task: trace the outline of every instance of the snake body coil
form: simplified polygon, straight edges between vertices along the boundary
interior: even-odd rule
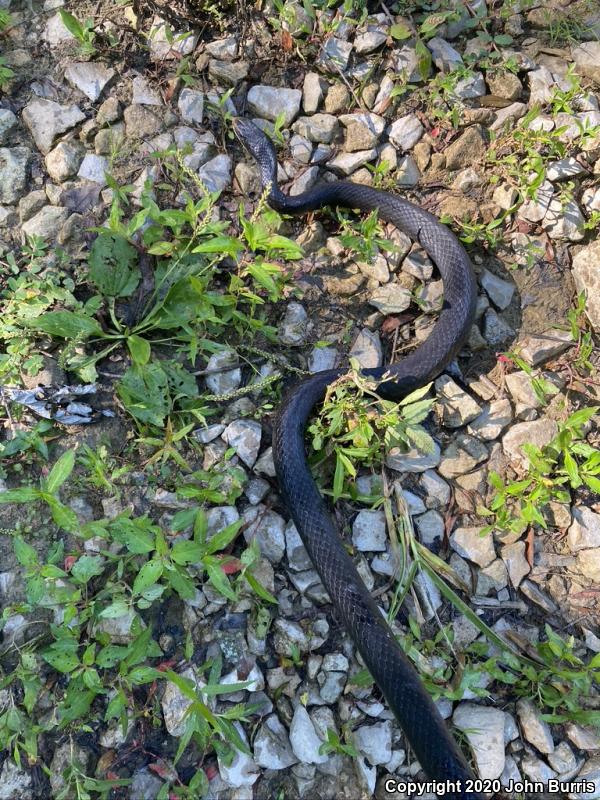
[[[458,789],[443,793],[444,800],[480,800],[482,794],[469,790],[473,775],[430,697],[362,581],[340,538],[335,525],[310,473],[305,452],[305,430],[309,414],[323,397],[327,387],[345,371],[334,369],[316,373],[296,385],[285,397],[275,422],[273,434],[273,455],[281,494],[309,554],[335,607],[369,670],[399,722],[421,766],[432,780],[455,782]],[[432,258],[440,271],[444,288],[444,305],[431,336],[401,362],[385,367],[363,370],[365,375],[377,379],[386,377],[376,391],[387,399],[399,399],[435,378],[457,354],[473,323],[477,290],[471,264],[463,248],[453,234],[432,215],[399,197],[358,184],[342,181],[323,184],[294,197],[285,196],[277,187],[277,159],[272,143],[250,120],[236,118],[234,128],[239,139],[257,162],[269,205],[276,210],[287,213],[299,213],[330,206],[377,212],[380,219],[391,223],[421,245]]]

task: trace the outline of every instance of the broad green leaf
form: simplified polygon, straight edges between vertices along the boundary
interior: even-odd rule
[[[76,531],[79,527],[79,521],[76,514],[72,509],[58,501],[54,495],[46,493],[42,493],[42,497],[50,508],[53,520],[61,528],[68,531]]]
[[[154,584],[161,577],[163,570],[163,562],[158,559],[152,559],[145,563],[135,578],[133,585],[133,594],[140,594]]]
[[[100,612],[99,618],[104,619],[112,619],[125,616],[129,613],[130,609],[129,605],[123,600],[116,600]]]
[[[211,537],[204,547],[204,553],[213,554],[222,550],[225,548],[236,538],[243,523],[243,519],[240,519],[231,524]]]
[[[87,583],[91,578],[102,574],[104,570],[104,558],[101,556],[82,555],[75,563],[72,567],[70,573],[75,580],[81,583]]]
[[[91,337],[102,336],[103,332],[99,323],[94,319],[81,312],[63,311],[51,311],[43,314],[36,318],[25,322],[30,327],[42,331],[50,335],[70,340],[83,340]]]
[[[160,364],[152,363],[142,368],[135,365],[126,372],[119,383],[117,390],[120,398],[130,414],[140,422],[147,423],[162,427],[166,417],[170,410],[170,402],[167,377]]]
[[[139,366],[143,366],[149,362],[151,354],[151,344],[145,339],[136,335],[132,335],[127,338],[127,343],[133,362]]]
[[[409,26],[404,23],[399,23],[391,26],[389,32],[392,37],[397,40],[403,40],[411,38],[413,34]]]
[[[59,13],[62,21],[65,27],[73,36],[81,41],[84,37],[83,28],[78,19],[72,14],[64,9],[60,8]]]
[[[203,564],[207,572],[208,578],[216,590],[225,597],[233,601],[237,601],[237,596],[233,590],[229,581],[218,561],[213,556],[207,556],[204,560]]]
[[[70,475],[74,467],[75,459],[75,454],[73,450],[68,450],[59,458],[53,466],[45,482],[45,490],[53,494],[56,493],[60,487],[67,479]]]
[[[6,491],[0,493],[0,504],[21,503],[29,503],[40,499],[40,491],[32,487],[23,487],[23,488]]]
[[[90,269],[89,274],[90,278],[102,294],[109,297],[126,297],[131,295],[138,285],[140,278],[140,272],[136,262],[138,257],[135,248],[124,238],[114,233],[100,233],[91,247],[89,261]]]
[[[37,566],[39,562],[37,554],[34,548],[23,540],[21,536],[15,536],[13,539],[13,548],[17,559],[21,565],[29,568]]]
[[[128,679],[133,683],[137,685],[145,684],[164,677],[164,673],[158,670],[148,666],[141,666],[139,667],[134,667],[128,674]]]
[[[203,547],[195,541],[183,540],[175,543],[171,549],[171,559],[176,563],[182,565],[199,562],[203,554]]]

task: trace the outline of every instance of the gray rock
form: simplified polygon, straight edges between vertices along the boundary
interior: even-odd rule
[[[61,142],[52,150],[46,155],[45,162],[48,173],[52,180],[59,182],[63,182],[77,174],[85,152],[81,145],[73,141]]]
[[[469,434],[486,441],[492,441],[498,438],[502,432],[512,421],[513,417],[511,402],[507,399],[502,399],[491,402],[480,415],[469,424],[467,430]]]
[[[288,127],[299,114],[302,97],[302,92],[297,89],[260,85],[254,85],[248,92],[247,101],[249,110],[258,116],[271,121],[275,121],[280,113],[284,114],[284,125]]]
[[[289,736],[290,741],[293,752],[297,759],[305,764],[322,764],[326,762],[328,757],[319,753],[322,741],[317,734],[313,723],[307,711],[300,702],[295,709],[290,727]]]
[[[224,38],[216,39],[210,42],[206,43],[205,48],[206,52],[216,58],[223,60],[231,60],[235,58],[238,52],[238,39],[234,36],[229,36]]]
[[[567,742],[562,741],[556,747],[552,753],[548,757],[549,764],[562,778],[565,778],[565,774],[570,773],[575,775],[582,763],[578,764],[577,760],[571,748]]]
[[[354,41],[354,51],[360,54],[367,54],[373,52],[386,42],[387,38],[387,31],[377,28],[373,28],[357,35]]]
[[[286,545],[284,532],[286,527],[286,522],[279,514],[260,506],[254,506],[247,509],[243,514],[246,525],[244,531],[244,539],[249,543],[255,539],[262,555],[273,564],[279,563],[283,557]]]
[[[347,679],[347,674],[340,672],[330,671],[328,672],[320,672],[317,678],[319,686],[319,693],[323,701],[328,704],[332,704],[337,702],[345,687]]]
[[[132,104],[124,110],[124,118],[127,138],[134,140],[143,139],[148,139],[160,133],[163,128],[163,121],[159,116],[144,105],[136,104]]]
[[[319,58],[320,63],[325,67],[336,71],[339,69],[343,71],[347,68],[350,56],[353,48],[352,44],[334,36],[330,36],[323,45]]]
[[[449,444],[443,452],[439,469],[440,474],[446,478],[454,478],[472,471],[477,465],[487,460],[488,456],[488,451],[484,444],[466,434],[459,434],[454,441]]]
[[[147,768],[143,768],[135,772],[132,778],[132,781],[129,787],[130,800],[156,800],[164,784],[160,779]]]
[[[524,774],[530,781],[539,782],[546,785],[548,781],[556,777],[556,773],[543,761],[530,753],[525,756],[521,762],[521,768]]]
[[[135,637],[132,633],[132,627],[135,622],[140,623],[141,621],[138,615],[134,609],[130,608],[124,615],[114,618],[99,620],[96,627],[98,631],[107,634],[112,644],[123,644],[127,645],[131,643]],[[146,627],[142,621],[142,627]]]
[[[312,142],[318,142],[321,144],[329,144],[334,140],[338,133],[340,128],[340,124],[337,117],[332,114],[314,114],[310,117],[299,117],[293,125],[292,130]]]
[[[377,156],[377,148],[370,148],[372,149],[349,153],[341,152],[328,161],[328,167],[332,170],[340,173],[345,176],[350,175],[358,169],[368,163],[374,160]]]
[[[188,31],[174,30],[160,16],[155,15],[149,35],[150,58],[155,62],[161,62],[165,60],[179,60],[184,56],[191,55],[196,47],[199,36]]]
[[[49,100],[36,98],[28,103],[22,113],[22,117],[40,151],[45,155],[49,152],[56,138],[61,134],[71,129],[81,122],[85,120],[85,115],[77,105],[64,106]]]
[[[308,361],[308,368],[311,373],[333,369],[336,365],[339,356],[337,349],[333,347],[315,347],[309,356]]]
[[[96,102],[100,97],[104,88],[115,74],[115,70],[104,65],[98,62],[72,62],[65,68],[65,77],[73,87],[77,89],[87,96],[92,102]]]
[[[460,99],[473,99],[485,95],[487,91],[483,75],[481,72],[476,72],[456,82],[452,95]]]
[[[103,156],[87,153],[83,159],[78,172],[78,177],[84,179],[91,181],[98,184],[102,187],[106,185],[106,174],[109,168],[109,162],[107,158]]]
[[[518,193],[516,188],[508,184],[500,184],[495,189],[492,196],[492,201],[502,209],[507,210],[515,204],[518,198]]]
[[[488,72],[486,76],[486,80],[490,90],[490,93],[507,100],[516,100],[520,97],[523,88],[521,82],[517,76],[508,70],[500,70],[496,72]]]
[[[479,125],[473,125],[460,135],[458,139],[453,142],[445,149],[446,163],[446,167],[451,170],[456,170],[470,165],[475,161],[486,153],[488,145],[484,129]]]
[[[572,266],[573,279],[578,293],[584,292],[586,297],[586,314],[591,324],[596,331],[600,331],[600,272],[597,267],[600,262],[600,240],[597,239],[580,250],[573,259]]]
[[[600,548],[600,515],[585,506],[577,506],[572,509],[573,517],[573,521],[568,531],[568,542],[570,550],[574,553],[587,548]]]
[[[234,748],[233,760],[229,761],[229,758],[218,756],[218,760],[219,770],[221,777],[226,784],[235,788],[252,786],[255,783],[259,776],[258,766],[248,754]],[[239,736],[246,746],[248,746],[248,741],[247,736],[240,722],[234,720],[233,724]]]
[[[423,474],[419,479],[419,483],[426,496],[426,506],[429,508],[442,508],[448,505],[450,498],[450,487],[447,482],[432,469],[423,472]]]
[[[302,94],[302,106],[306,114],[313,114],[317,111],[323,100],[323,87],[321,78],[319,74],[315,72],[307,72],[304,79]]]
[[[539,222],[543,220],[547,213],[554,194],[554,187],[550,181],[546,180],[538,187],[534,198],[526,200],[520,208],[518,212],[518,217],[530,222]]]
[[[287,732],[277,716],[273,714],[266,719],[259,729],[254,740],[254,758],[258,766],[273,770],[279,770],[286,769],[297,762],[297,758],[292,751]]]
[[[417,55],[415,46],[409,44],[399,49],[395,55],[395,65],[397,74],[403,74],[409,83],[420,83],[428,77],[431,71],[430,66],[426,65],[426,73],[424,76],[421,71],[421,63],[422,59]]]
[[[555,82],[551,72],[547,67],[542,66],[528,73],[528,78],[530,90],[530,105],[534,104],[545,105],[550,102],[553,96],[555,86]]]
[[[403,472],[418,473],[433,469],[439,465],[441,458],[440,447],[435,441],[431,452],[427,453],[414,449],[404,452],[397,448],[391,448],[386,457],[386,466],[399,472]]]
[[[505,564],[512,584],[516,588],[518,588],[522,580],[530,571],[530,566],[525,555],[525,542],[520,541],[506,545],[501,548],[501,557]]]
[[[481,706],[464,702],[459,704],[453,715],[453,724],[464,733],[468,741],[475,759],[479,776],[482,780],[498,778],[502,774],[505,764],[504,735],[504,712],[494,708]]]
[[[416,143],[420,140],[424,133],[424,128],[418,117],[414,114],[409,114],[398,119],[392,124],[388,132],[389,140],[393,145],[403,151],[407,151],[413,148]]]
[[[62,226],[66,221],[70,214],[69,209],[64,207],[47,205],[26,222],[22,225],[22,232],[28,236],[39,236],[45,241],[55,240],[58,235]]]
[[[59,13],[57,13],[48,18],[43,33],[43,38],[52,49],[66,42],[75,42],[75,37],[65,26]]]
[[[187,87],[181,91],[178,101],[178,109],[184,123],[201,125],[203,117],[204,107],[204,93]]]
[[[398,186],[410,188],[416,186],[421,178],[421,174],[414,158],[410,154],[401,159],[398,163],[396,178]]]
[[[0,203],[14,204],[22,197],[25,192],[28,180],[31,151],[23,146],[13,148],[0,148]]]
[[[226,367],[232,366],[232,369],[208,374],[205,379],[208,389],[216,395],[223,395],[234,391],[239,387],[242,379],[241,370],[238,365],[238,360],[237,353],[232,350],[223,350],[210,356],[205,369],[209,372],[213,370],[222,370]]]
[[[184,734],[187,721],[187,711],[193,702],[190,698],[183,694],[179,688],[173,682],[167,682],[164,691],[161,702],[164,723],[167,730],[170,735],[178,738]],[[191,666],[179,673],[183,679],[191,680],[197,691],[206,685]]]
[[[514,283],[502,279],[484,268],[480,281],[482,286],[495,306],[501,310],[505,309],[510,305],[515,289]]]
[[[307,139],[297,134],[295,134],[290,140],[289,145],[291,154],[293,159],[304,164],[310,163],[313,149],[312,143]]]
[[[568,723],[565,728],[566,735],[570,740],[579,750],[590,751],[600,750],[600,735],[598,731],[592,727],[585,727],[575,723]]]
[[[289,568],[296,571],[305,571],[312,568],[312,562],[294,524],[290,521],[287,525],[285,531],[286,552]]]
[[[270,489],[270,484],[262,478],[255,477],[250,478],[244,489],[244,493],[252,505],[256,505],[260,503],[268,493]]]
[[[552,182],[564,180],[578,176],[587,172],[586,168],[573,157],[566,157],[550,163],[547,168],[546,173],[546,179]]]
[[[356,747],[367,759],[371,765],[375,766],[388,763],[392,756],[392,725],[391,721],[387,720],[383,722],[368,726],[362,726],[353,731],[352,736],[353,741]]]
[[[304,308],[300,303],[294,302],[290,302],[287,307],[285,314],[279,326],[279,339],[282,344],[292,346],[300,346],[305,342],[308,334],[308,316]]]
[[[414,521],[422,543],[429,547],[437,540],[439,543],[443,539],[445,531],[445,525],[444,520],[440,513],[434,510],[430,510],[416,517]]]
[[[219,154],[204,164],[198,171],[198,176],[209,192],[221,192],[230,184],[231,180],[232,161],[230,156],[226,154]]]
[[[450,538],[450,544],[453,550],[463,557],[477,564],[481,567],[485,567],[492,563],[496,557],[492,535],[487,534],[484,536],[481,535],[481,527],[459,527],[452,534]]]
[[[402,272],[412,275],[421,281],[425,282],[430,280],[433,273],[433,264],[427,255],[424,252],[416,250],[409,253],[402,263]]]
[[[578,241],[584,238],[585,232],[585,219],[578,205],[574,200],[570,199],[563,201],[557,198],[551,200],[545,217],[542,224],[544,228],[552,239],[565,239],[569,241]]]
[[[8,109],[2,108],[0,110],[0,144],[6,143],[9,134],[17,124],[18,121],[16,115]]]
[[[71,800],[75,800],[76,795],[71,785],[70,789],[64,774],[69,767],[75,766],[84,774],[89,774],[92,757],[92,752],[71,739],[69,739],[56,748],[50,766],[50,782],[54,797],[60,795]]]
[[[23,223],[29,219],[47,204],[47,196],[45,190],[36,190],[28,194],[20,200],[18,205],[19,217],[20,222]]]
[[[374,147],[378,142],[385,128],[385,122],[384,118],[376,114],[363,112],[363,113],[348,114],[342,115],[339,119],[346,129],[344,148],[347,152],[363,151]]]
[[[239,519],[239,514],[235,506],[213,506],[206,511],[207,521],[207,538],[210,538]]]
[[[31,773],[17,766],[9,756],[4,762],[0,776],[0,800],[32,800],[33,794]]]
[[[482,184],[482,176],[477,171],[470,167],[467,167],[459,172],[458,172],[452,184],[452,189],[465,193]]]
[[[227,86],[236,86],[247,77],[250,67],[247,61],[241,60],[234,63],[230,63],[214,59],[210,59],[208,68],[209,76],[216,84]]]
[[[498,345],[503,343],[514,336],[514,331],[493,309],[489,308],[485,313],[483,327],[483,334],[487,342],[491,345]]]
[[[252,467],[255,463],[257,459],[261,441],[262,431],[260,423],[254,420],[240,419],[230,423],[225,430],[222,435],[223,440],[234,449],[239,457],[248,467]]]
[[[318,166],[315,165],[307,169],[295,179],[289,190],[289,194],[293,196],[301,194],[307,191],[314,186],[318,179],[320,171]]]
[[[572,48],[571,54],[572,58],[575,63],[576,72],[580,75],[592,79],[596,84],[600,84],[600,41],[590,41],[584,42]]]
[[[572,337],[569,331],[558,329],[548,329],[542,334],[537,336],[533,334],[527,336],[519,340],[518,344],[519,348],[519,355],[525,359],[530,365],[535,367],[548,360],[560,354],[573,345]]]
[[[504,108],[496,111],[496,115],[495,119],[490,126],[490,130],[495,131],[501,131],[507,124],[509,122],[513,123],[522,117],[527,113],[527,107],[526,103],[516,102]]]
[[[448,375],[443,375],[435,380],[435,390],[439,397],[439,404],[441,408],[443,424],[447,427],[454,428],[462,427],[477,417],[481,414],[481,408],[471,396],[457,385]]]
[[[577,775],[577,782],[589,782],[593,785],[593,789],[589,792],[584,789],[583,791],[575,791],[568,794],[569,800],[598,800],[600,797],[600,756],[594,756],[585,763]]]
[[[141,75],[136,75],[132,82],[132,103],[142,105],[159,106],[163,106],[163,101],[158,90],[154,88],[146,78]]]
[[[357,549],[362,551],[379,552],[386,550],[387,540],[387,535],[385,517],[383,510],[379,509],[374,511],[368,510],[361,510],[356,517],[353,523],[352,530],[352,540],[354,545]]]
[[[431,52],[434,63],[442,72],[449,72],[453,70],[458,66],[462,65],[463,61],[461,55],[446,41],[440,37],[434,37],[427,42],[427,46]]]
[[[398,284],[386,284],[375,290],[368,300],[369,304],[375,307],[382,313],[386,315],[400,313],[407,309],[410,306],[412,299],[411,291]]]
[[[557,435],[558,429],[557,423],[551,419],[545,418],[543,419],[519,423],[513,426],[504,436],[502,440],[503,451],[507,457],[524,468],[528,468],[529,460],[521,450],[521,444],[530,443],[542,448],[546,445]]]

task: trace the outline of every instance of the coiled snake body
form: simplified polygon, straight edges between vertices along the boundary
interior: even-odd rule
[[[333,369],[314,374],[293,387],[285,396],[274,425],[273,436],[273,455],[281,494],[309,554],[334,605],[369,670],[399,722],[424,771],[434,780],[458,782],[459,789],[442,794],[446,800],[480,800],[482,795],[467,788],[472,775],[466,762],[430,697],[362,581],[343,545],[335,525],[310,473],[305,452],[305,429],[310,412],[323,397],[327,386],[343,374],[345,370]],[[364,375],[377,379],[386,377],[376,391],[387,399],[398,399],[435,378],[459,351],[473,323],[477,290],[471,264],[463,248],[453,234],[432,215],[399,197],[358,184],[342,181],[323,184],[296,196],[286,196],[277,187],[277,156],[270,141],[250,120],[235,118],[234,129],[241,142],[257,162],[269,205],[276,210],[287,213],[299,213],[330,206],[377,212],[380,219],[391,223],[421,245],[432,258],[440,271],[444,288],[444,305],[432,333],[420,346],[400,362],[389,366],[363,370]]]

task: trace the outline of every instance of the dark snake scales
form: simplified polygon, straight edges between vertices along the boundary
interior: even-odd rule
[[[281,494],[306,548],[336,609],[367,667],[398,720],[422,768],[432,780],[460,782],[461,790],[439,794],[447,800],[481,800],[482,794],[466,790],[467,783],[473,776],[466,761],[415,670],[398,644],[391,630],[362,581],[342,542],[336,527],[311,475],[305,452],[305,433],[308,417],[331,383],[344,374],[346,370],[334,369],[316,373],[295,386],[286,394],[276,419],[273,432],[273,455]],[[376,391],[386,399],[398,400],[435,378],[458,353],[468,334],[474,318],[477,289],[472,266],[465,251],[454,235],[430,213],[397,196],[355,183],[340,181],[320,185],[297,196],[286,196],[277,188],[277,156],[270,140],[249,120],[235,118],[233,127],[239,139],[257,162],[269,205],[277,211],[296,214],[331,206],[378,213],[379,218],[392,224],[422,246],[436,264],[443,280],[444,305],[432,333],[420,346],[401,361],[390,366],[363,370],[363,374],[376,379],[385,378]]]

